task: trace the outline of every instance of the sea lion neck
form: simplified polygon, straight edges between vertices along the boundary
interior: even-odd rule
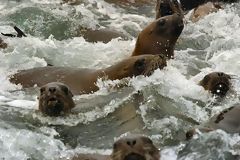
[[[116,64],[111,66],[104,69],[98,70],[99,76],[100,77],[105,77],[112,80],[121,79],[126,77],[130,77],[134,76],[132,67],[132,62],[129,61],[131,60],[126,59],[126,60],[120,62]],[[129,64],[128,61],[130,62]]]

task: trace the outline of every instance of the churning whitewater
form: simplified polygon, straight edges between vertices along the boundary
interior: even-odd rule
[[[221,10],[207,16],[196,23],[192,23],[186,18],[184,19],[185,27],[177,43],[175,51],[175,59],[171,59],[163,70],[157,70],[149,77],[139,76],[122,80],[106,81],[98,80],[97,84],[100,90],[92,94],[86,94],[73,97],[77,105],[74,109],[75,113],[64,117],[47,117],[38,112],[38,88],[36,87],[22,90],[21,86],[9,83],[9,77],[19,70],[45,66],[49,64],[56,66],[64,66],[97,69],[107,67],[131,55],[135,45],[137,35],[143,28],[155,18],[154,3],[147,6],[126,6],[107,2],[103,0],[83,0],[81,4],[74,6],[61,3],[61,0],[0,0],[0,32],[7,33],[14,33],[13,26],[17,26],[26,32],[27,37],[19,38],[1,37],[9,46],[5,49],[0,49],[0,159],[19,159],[23,160],[34,159],[40,159],[50,160],[62,158],[67,159],[78,153],[93,153],[110,154],[114,139],[130,133],[142,134],[149,136],[157,147],[161,149],[161,160],[188,160],[197,159],[207,160],[211,159],[226,160],[236,159],[234,155],[240,155],[240,136],[236,134],[229,134],[221,130],[196,135],[191,141],[185,141],[181,140],[187,130],[197,125],[193,122],[203,123],[216,114],[234,104],[239,103],[240,83],[240,65],[239,61],[240,57],[240,3],[228,4]],[[208,92],[197,84],[204,76],[213,71],[220,71],[233,75],[232,85],[233,90],[220,103]],[[94,43],[86,41],[82,36],[77,36],[79,27],[94,28],[110,28],[124,33],[128,38],[116,38],[107,43],[98,42]],[[114,85],[120,84],[127,79],[128,86],[118,89]],[[186,118],[177,115],[181,112]]]

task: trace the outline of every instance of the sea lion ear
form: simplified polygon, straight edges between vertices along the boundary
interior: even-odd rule
[[[134,66],[134,70],[135,68],[138,72],[142,72],[145,68],[146,67],[145,60],[143,57],[142,59],[138,59],[135,63]]]
[[[45,88],[45,87],[42,87],[41,86],[40,91],[41,96],[46,89]]]

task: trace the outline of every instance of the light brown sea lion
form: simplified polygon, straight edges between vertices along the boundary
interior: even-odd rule
[[[222,72],[214,72],[207,74],[199,83],[200,85],[204,87],[204,89],[210,91],[212,94],[217,95],[222,97],[226,95],[226,94],[229,90],[231,86],[231,81],[230,83],[231,77],[229,75]]]
[[[186,11],[192,10],[192,9],[196,8],[201,5],[208,2],[218,2],[229,3],[233,3],[239,1],[237,0],[179,0],[183,10]]]
[[[207,2],[207,3],[201,5],[194,9],[193,13],[191,14],[190,19],[192,22],[196,22],[198,21],[207,15],[211,13],[216,12],[220,9],[222,9],[221,5],[220,4],[216,2],[216,3],[211,2]]]
[[[214,116],[207,122],[197,127],[201,132],[207,132],[212,131],[217,129],[221,129],[229,133],[239,133],[240,135],[240,106],[239,104],[224,110],[218,114]],[[187,139],[191,139],[194,134],[196,134],[196,129],[192,129],[186,133],[186,137]]]
[[[143,136],[127,136],[120,139],[114,143],[113,148],[112,154],[110,156],[104,155],[96,155],[98,154],[90,155],[84,154],[74,157],[73,160],[159,160],[160,156],[159,150],[155,147],[151,139],[147,137]]]
[[[75,105],[72,98],[73,96],[73,95],[71,91],[65,84],[57,82],[52,82],[45,85],[40,88],[39,103],[39,110],[43,113],[49,116],[57,116],[62,115],[69,112]]]
[[[120,37],[121,38],[125,40],[129,39],[128,38],[127,36],[120,32],[114,30],[106,29],[96,29],[96,30],[85,28],[80,28],[78,31],[78,35],[81,36],[83,36],[86,41],[91,42],[100,42],[107,43],[113,39]]]
[[[7,46],[7,42],[6,44],[0,37],[0,48],[4,49],[7,48],[8,44]]]
[[[157,0],[156,9],[155,7],[156,13],[156,19],[169,15],[171,15],[175,13],[178,13],[182,15],[183,17],[183,11],[181,6],[177,0]]]
[[[182,31],[184,27],[183,20],[181,15],[177,13],[175,13],[175,14],[167,16],[162,17],[154,21],[141,31],[139,35],[136,43],[135,48],[131,56],[135,56],[145,54],[163,54],[169,58],[173,58],[174,54],[174,50],[176,42]]]
[[[166,60],[164,56],[160,55],[140,55],[142,56],[129,57],[116,64],[104,69],[94,70],[88,69],[84,69],[65,67],[58,67],[50,66],[30,69],[28,70],[23,70],[16,74],[11,77],[10,81],[16,84],[21,84],[24,88],[31,87],[35,85],[40,86],[44,85],[50,82],[61,82],[69,86],[74,94],[81,94],[90,93],[98,90],[98,88],[95,84],[98,78],[111,79],[109,80],[121,79],[127,77],[131,77],[140,75],[144,75],[148,76],[148,75],[152,74],[155,69],[159,68],[161,69],[166,66]]]

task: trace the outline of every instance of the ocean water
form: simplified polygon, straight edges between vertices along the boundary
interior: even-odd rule
[[[129,79],[129,86],[118,90],[108,87],[122,82],[121,80],[109,81],[104,81],[99,80],[97,84],[101,89],[94,93],[73,97],[78,106],[74,109],[75,114],[64,117],[46,117],[37,111],[37,104],[38,88],[33,88],[22,90],[20,86],[9,83],[9,76],[17,72],[17,70],[45,66],[49,63],[56,66],[66,66],[97,69],[109,66],[130,55],[134,47],[138,33],[149,23],[154,20],[154,4],[151,3],[137,6],[120,4],[102,0],[82,0],[80,5],[73,6],[66,4],[61,4],[61,0],[0,0],[0,32],[7,33],[14,33],[12,26],[16,25],[27,33],[27,37],[19,38],[0,37],[10,46],[4,50],[0,49],[0,159],[10,160],[21,159],[52,160],[62,158],[69,158],[78,153],[93,153],[110,154],[113,142],[117,138],[130,133],[142,134],[150,137],[161,150],[161,160],[191,160],[195,159],[208,160],[225,160],[237,159],[236,155],[240,155],[240,136],[236,134],[229,134],[220,130],[208,133],[199,133],[190,141],[184,141],[184,135],[187,130],[195,126],[194,121],[204,123],[212,116],[229,107],[239,102],[240,84],[239,80],[240,66],[240,19],[239,15],[240,3],[230,4],[225,5],[223,9],[216,13],[212,13],[196,23],[190,22],[186,16],[184,30],[177,43],[175,53],[175,59],[168,61],[168,66],[162,70],[157,70],[149,77],[140,76]],[[233,91],[224,99],[217,103],[215,98],[197,84],[206,74],[213,71],[222,71],[235,76],[232,81]],[[125,39],[117,38],[107,43],[98,42],[92,43],[79,36],[78,31],[81,27],[94,28],[109,28],[123,33],[129,38]]]

